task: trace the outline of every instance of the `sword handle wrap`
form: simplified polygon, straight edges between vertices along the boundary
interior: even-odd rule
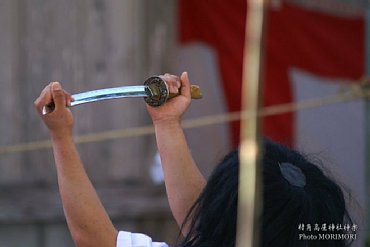
[[[191,94],[191,98],[194,99],[201,99],[202,97],[201,90],[200,92],[200,87],[197,85],[192,85],[190,86]],[[179,93],[171,93],[170,92],[168,100],[169,99],[170,99],[179,95],[181,94]]]
[[[176,93],[174,94],[169,92],[167,84],[163,79],[158,76],[154,76],[149,78],[144,82],[144,85],[148,86],[148,91],[149,89],[148,95],[153,95],[150,97],[145,97],[145,101],[150,105],[156,107],[157,107],[163,104],[168,100],[177,96],[181,94],[180,93]],[[203,97],[202,96],[199,85],[192,85],[190,86],[191,94],[191,98],[194,99],[200,99]]]

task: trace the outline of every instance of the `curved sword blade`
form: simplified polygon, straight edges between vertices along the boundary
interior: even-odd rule
[[[127,86],[111,88],[100,89],[91,91],[84,92],[72,95],[74,99],[70,106],[74,106],[82,104],[87,103],[105,100],[132,97],[152,97],[153,95],[152,91],[149,87],[144,85],[145,86]],[[52,102],[44,106],[42,110],[42,114],[45,115],[53,111],[55,107],[54,102]]]
[[[79,105],[81,104],[104,100],[113,99],[132,97],[146,97],[151,96],[150,91],[147,86],[122,86],[124,87],[107,88],[84,92],[72,95],[75,101],[71,102],[71,106]]]

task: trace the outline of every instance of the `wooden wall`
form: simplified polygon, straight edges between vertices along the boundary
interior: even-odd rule
[[[47,139],[47,131],[33,108],[33,102],[45,85],[51,81],[60,81],[67,90],[74,93],[98,88],[137,84],[142,82],[149,76],[170,71],[174,45],[176,1],[168,0],[150,1],[138,0],[0,0],[0,146]],[[173,242],[177,235],[177,228],[170,214],[163,186],[152,184],[149,175],[149,168],[156,150],[154,138],[151,134],[145,137],[120,139],[79,145],[78,147],[87,170],[102,198],[103,202],[118,228],[133,231],[145,232],[157,240]],[[65,222],[56,184],[56,176],[50,148],[35,151],[0,154],[0,246],[54,247],[63,246],[73,246]],[[76,120],[75,131],[76,135],[148,125],[150,121],[142,99],[128,99],[84,105],[72,109]]]

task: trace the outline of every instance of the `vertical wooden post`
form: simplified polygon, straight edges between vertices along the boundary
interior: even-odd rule
[[[242,105],[243,112],[248,112],[249,118],[242,119],[241,126],[240,167],[240,172],[237,233],[237,247],[256,247],[260,245],[260,232],[261,224],[260,224],[262,209],[262,187],[260,159],[261,152],[260,143],[260,121],[257,115],[258,110],[260,106],[261,97],[262,46],[265,9],[265,0],[249,0],[248,5],[245,44],[245,56],[244,54]]]

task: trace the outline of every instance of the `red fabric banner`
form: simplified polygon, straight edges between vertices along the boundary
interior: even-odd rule
[[[239,111],[241,104],[241,87],[242,77],[243,55],[245,28],[246,6],[246,1],[236,0],[231,0],[227,2],[220,0],[179,0],[179,43],[198,42],[203,42],[215,49],[218,59],[220,72],[226,99],[228,111]],[[237,122],[232,124],[232,143],[236,145],[239,139],[239,123]]]
[[[264,104],[266,106],[290,102],[293,100],[291,85],[289,78],[289,69],[295,67],[322,76],[338,77],[350,79],[358,79],[362,77],[364,72],[364,19],[360,17],[355,18],[334,16],[321,13],[288,4],[282,4],[279,8],[267,10],[267,18],[265,63]],[[179,0],[179,42],[183,44],[191,42],[203,42],[215,49],[218,56],[219,68],[229,111],[239,111],[241,103],[241,91],[246,12],[246,0],[231,0],[227,2],[220,0]],[[289,145],[294,144],[294,113],[265,118],[263,122],[264,135]],[[238,145],[239,135],[239,124],[235,122],[232,126],[232,141],[234,145]]]
[[[290,68],[294,67],[322,76],[352,79],[360,79],[364,73],[364,18],[348,18],[328,15],[304,9],[284,3],[278,10],[270,9],[268,13],[266,55],[264,101],[265,106],[291,102],[293,98],[292,94],[291,85],[288,75]],[[294,113],[265,118],[264,120],[264,134],[287,144],[294,145]]]

